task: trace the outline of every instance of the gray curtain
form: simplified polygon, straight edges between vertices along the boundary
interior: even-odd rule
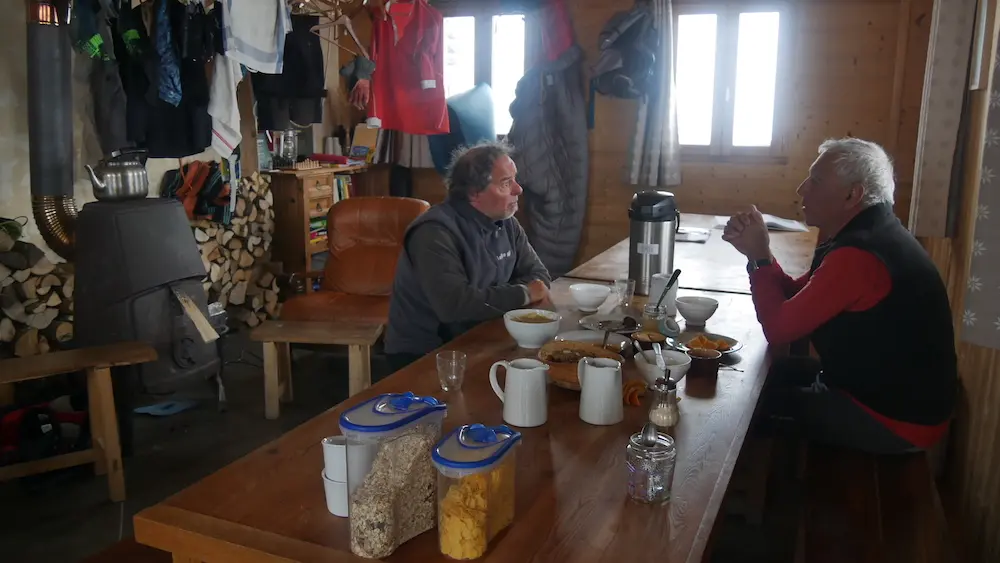
[[[681,181],[680,150],[677,127],[676,98],[674,78],[674,32],[671,0],[653,0],[650,4],[654,17],[654,24],[658,37],[656,68],[657,87],[645,97],[639,100],[635,133],[631,146],[627,180],[630,185],[657,187],[678,185]]]

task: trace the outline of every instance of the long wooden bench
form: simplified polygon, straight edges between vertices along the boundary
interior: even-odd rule
[[[88,399],[88,412],[93,446],[89,449],[0,467],[0,481],[86,464],[94,464],[96,475],[107,475],[110,500],[117,502],[125,500],[124,470],[121,458],[117,417],[114,402],[110,368],[148,362],[157,359],[156,351],[149,344],[138,342],[127,342],[116,344],[54,352],[39,356],[0,360],[0,385],[10,385],[23,381],[82,371],[86,372]]]
[[[81,563],[169,563],[173,560],[170,553],[141,544],[130,538],[118,542],[97,554],[86,559]]]
[[[806,459],[804,511],[800,526],[796,562],[801,563],[872,563],[894,562],[919,563],[947,563],[959,561],[957,546],[949,529],[926,455],[922,453],[899,456],[874,456],[857,452],[810,445]]]

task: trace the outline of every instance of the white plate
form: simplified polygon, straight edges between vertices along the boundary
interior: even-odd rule
[[[574,331],[569,331],[557,334],[554,340],[561,341],[570,341],[590,343],[600,345],[603,340],[603,332],[597,332],[589,330],[578,330]],[[609,336],[608,344],[620,350],[622,350],[629,345],[629,340],[624,336],[612,332]]]
[[[579,320],[580,326],[591,331],[601,331],[599,323],[603,321],[609,321],[614,323],[618,323],[622,322],[626,315],[619,313],[611,313],[609,314],[597,314],[585,316]],[[637,326],[630,329],[625,329],[612,332],[623,334],[630,334],[640,329],[641,323],[640,319],[636,317],[631,317],[636,320]]]
[[[701,332],[684,332],[675,339],[686,346],[688,343],[696,337],[703,334],[708,338],[714,340],[722,340],[730,344],[730,350],[722,351],[723,355],[730,354],[736,352],[742,348],[743,344],[739,341],[731,337],[715,333]]]

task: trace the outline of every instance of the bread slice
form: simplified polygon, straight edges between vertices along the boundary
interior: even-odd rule
[[[580,359],[587,357],[595,357],[611,359],[624,363],[624,359],[620,354],[596,344],[574,341],[552,341],[542,346],[538,353],[538,359],[549,365],[549,377],[553,384],[564,388],[579,391],[580,387],[577,370]]]

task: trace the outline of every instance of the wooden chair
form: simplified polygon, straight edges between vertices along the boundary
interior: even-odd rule
[[[251,332],[251,339],[264,342],[265,398],[265,417],[273,420],[280,415],[280,402],[292,401],[291,357],[290,344],[348,345],[349,349],[349,393],[353,395],[371,385],[371,348],[380,337],[388,320],[389,300],[399,255],[403,247],[405,233],[411,222],[431,207],[425,200],[398,197],[353,197],[334,204],[328,214],[329,258],[322,272],[293,273],[287,285],[296,286],[296,277],[304,286],[283,302],[280,320],[265,323]],[[319,291],[311,290],[316,279],[321,283]]]
[[[292,278],[304,278],[303,292],[284,301],[280,317],[282,321],[312,321],[327,322],[344,321],[374,324],[386,324],[388,318],[389,298],[395,274],[397,261],[404,242],[404,234],[410,223],[429,208],[429,203],[419,199],[396,197],[353,197],[339,202],[331,207],[328,216],[329,257],[322,272],[306,272],[292,273]],[[312,291],[313,280],[321,280],[320,291]]]
[[[148,362],[157,359],[156,351],[146,343],[129,342],[110,345],[47,353],[42,355],[0,361],[0,387],[18,382],[83,371],[87,372],[88,410],[93,447],[86,450],[0,467],[0,481],[7,480],[74,466],[93,463],[97,475],[107,474],[110,498],[116,502],[125,501],[125,485],[110,368]]]

